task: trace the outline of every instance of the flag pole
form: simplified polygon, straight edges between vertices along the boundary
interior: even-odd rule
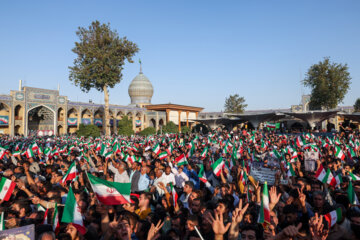
[[[196,225],[194,227],[201,240],[205,240],[204,239],[198,229]]]

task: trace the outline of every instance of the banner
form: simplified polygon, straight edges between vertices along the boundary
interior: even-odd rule
[[[113,127],[114,121],[114,119],[109,119],[110,126]]]
[[[94,119],[94,125],[98,126],[102,126],[102,119],[96,119],[98,118]]]
[[[91,123],[91,119],[89,118],[82,118],[81,122],[82,121],[81,123],[85,125],[90,125]]]
[[[135,120],[135,123],[136,127],[140,127],[142,124],[141,120]]]
[[[280,123],[273,123],[267,122],[264,124],[264,128],[267,128],[269,130],[275,130],[280,128]]]
[[[10,124],[9,123],[9,116],[6,116],[0,115],[0,125],[2,126]]]
[[[27,225],[22,227],[16,228],[14,228],[7,230],[0,231],[0,240],[14,239],[29,240],[35,240],[35,225],[33,224],[29,225]]]
[[[316,167],[316,162],[319,158],[319,152],[309,151],[311,152],[306,152],[304,153],[304,157],[305,171],[309,171],[314,172]]]
[[[68,126],[77,126],[77,118],[68,118],[67,122],[68,124]]]

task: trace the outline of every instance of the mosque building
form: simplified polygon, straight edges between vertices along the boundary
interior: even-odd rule
[[[104,105],[91,102],[75,102],[70,100],[68,96],[60,95],[59,89],[53,90],[22,86],[22,81],[19,80],[19,90],[11,90],[9,95],[0,95],[0,134],[19,135],[59,135],[75,133],[78,129],[80,124],[93,124],[99,127],[103,133],[105,132]],[[128,91],[131,101],[130,105],[125,105],[109,104],[109,123],[112,134],[117,132],[117,123],[125,116],[132,120],[134,132],[138,132],[147,127],[153,127],[159,130],[168,122],[173,121],[181,130],[181,126],[186,126],[190,127],[195,123],[191,119],[195,119],[203,108],[172,104],[165,104],[153,105],[151,101],[154,91],[153,87],[150,81],[143,73],[140,64],[140,72],[132,81],[129,86]]]

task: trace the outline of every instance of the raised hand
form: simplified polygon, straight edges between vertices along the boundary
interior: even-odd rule
[[[270,189],[269,193],[270,197],[270,201],[273,205],[274,203],[274,207],[279,201],[281,196],[281,193],[277,194],[277,190],[275,186],[272,186]]]
[[[310,230],[311,235],[313,240],[325,240],[327,237],[329,232],[328,230],[324,230],[323,217],[323,216],[317,214],[319,213],[315,213],[315,216],[309,220]]]
[[[248,202],[243,208],[242,205],[242,199],[240,199],[239,203],[238,208],[235,209],[232,213],[232,223],[234,223],[239,224],[242,220],[245,213],[249,205]]]
[[[157,238],[154,237],[156,237],[159,231],[162,227],[164,225],[164,221],[162,224],[161,221],[160,219],[156,226],[152,223],[151,226],[150,231],[149,229],[147,240],[152,240]]]
[[[223,220],[223,215],[218,213],[215,210],[215,218],[214,218],[210,215],[209,214],[211,225],[212,225],[213,233],[214,231],[215,235],[220,236],[224,235],[228,230],[231,224],[232,223],[228,223],[225,227]]]

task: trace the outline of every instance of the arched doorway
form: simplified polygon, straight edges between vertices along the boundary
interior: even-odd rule
[[[135,119],[135,132],[137,132],[141,131],[141,127],[143,123],[142,122],[141,118],[141,114],[139,111],[137,114],[136,112]]]
[[[10,110],[9,106],[3,103],[0,103],[0,134],[10,134]]]
[[[67,127],[68,131],[66,131],[70,134],[72,134],[76,132],[78,123],[78,113],[76,109],[74,108],[72,108],[68,110],[67,117]]]
[[[92,124],[92,112],[88,109],[84,109],[81,114],[81,123],[85,125],[89,125]]]
[[[152,118],[151,120],[150,118],[150,127],[156,128],[156,120]]]
[[[16,125],[14,128],[14,131],[15,135],[22,135],[23,133],[21,130],[21,129],[20,125]]]
[[[59,125],[58,128],[58,132],[57,130],[58,135],[63,135],[64,133],[64,129],[62,125]]]
[[[28,111],[28,119],[27,117],[28,122],[27,127],[28,125],[28,135],[33,136],[31,135],[36,135],[41,132],[43,136],[44,135],[53,135],[55,132],[54,126],[55,122],[55,112],[49,108],[41,105],[33,108]]]
[[[63,108],[61,107],[59,108],[58,109],[58,117],[57,115],[58,119],[58,123],[59,121],[62,122],[63,122],[65,117],[65,112]]]
[[[98,126],[98,127],[102,133],[103,125],[103,114],[104,114],[102,110],[103,109],[97,109],[99,110],[95,111],[94,116],[94,125]]]
[[[23,108],[21,105],[17,105],[14,110],[15,121],[16,120],[23,120],[24,113]]]

